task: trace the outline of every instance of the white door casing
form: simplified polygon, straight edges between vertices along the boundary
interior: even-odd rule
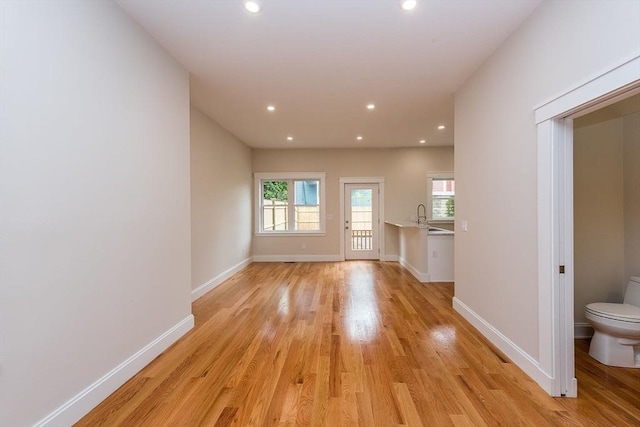
[[[344,203],[345,210],[344,214],[345,252],[345,259],[380,259],[379,248],[379,228],[378,199],[379,191],[378,184],[345,184],[344,189],[344,194],[345,198]]]
[[[340,235],[340,259],[344,260],[349,259],[376,259],[385,260],[384,210],[384,177],[341,177],[339,182],[340,196],[340,227],[342,227]],[[377,209],[375,209],[377,215],[377,219],[373,225],[373,229],[375,233],[377,242],[377,248],[375,253],[370,252],[368,256],[360,251],[357,255],[352,254],[347,254],[347,244],[351,244],[350,238],[347,236],[347,232],[351,230],[351,226],[348,231],[345,227],[347,219],[351,222],[346,213],[347,207],[346,198],[349,192],[346,188],[350,185],[355,185],[365,189],[369,186],[377,186]],[[352,186],[348,188],[356,188]]]
[[[612,67],[595,77],[534,108],[537,129],[538,215],[538,295],[539,317],[539,368],[544,376],[535,379],[552,396],[577,397],[577,382],[575,377],[574,350],[574,324],[573,220],[573,118],[606,106],[628,96],[640,88],[640,54],[636,54],[631,58]]]

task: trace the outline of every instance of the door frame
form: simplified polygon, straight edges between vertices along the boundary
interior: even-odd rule
[[[379,184],[375,183],[359,183],[361,184],[346,183],[344,186],[344,211],[345,219],[343,223],[344,228],[343,230],[345,242],[344,246],[345,256],[345,260],[380,260],[380,231],[378,225],[380,222],[378,217],[379,213]],[[353,201],[349,194],[356,189],[364,189],[372,191],[372,200],[371,211],[372,215],[371,228],[372,235],[371,239],[372,245],[370,249],[366,250],[353,250],[351,241],[352,232],[354,228],[353,217]],[[350,222],[348,218],[352,218]],[[349,211],[346,210],[349,206]]]
[[[385,257],[384,215],[384,177],[340,177],[339,180],[340,204],[340,260],[345,262],[345,235],[344,231],[345,215],[345,184],[377,184],[379,189],[378,206],[378,216],[379,220],[378,229],[379,259],[384,261]]]
[[[534,108],[537,135],[538,256],[539,369],[543,375],[535,379],[550,395],[576,397],[578,384],[575,376],[574,333],[573,213],[573,118],[613,103],[628,96],[631,91],[640,89],[640,53],[632,57],[611,67],[600,74],[568,90],[562,94]],[[564,266],[564,273],[560,273],[560,266]]]

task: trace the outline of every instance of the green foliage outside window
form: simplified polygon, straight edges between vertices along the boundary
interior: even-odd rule
[[[453,218],[455,209],[454,199],[448,199],[446,203],[446,210],[447,216]]]
[[[263,184],[263,198],[267,200],[288,201],[288,181],[264,181]]]

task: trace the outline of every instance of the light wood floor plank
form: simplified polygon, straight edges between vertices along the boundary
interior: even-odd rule
[[[181,426],[483,426],[640,426],[640,370],[605,367],[588,356],[588,341],[576,341],[576,374],[579,384],[579,398],[551,398],[451,308],[453,283],[420,284],[397,263],[355,261],[340,263],[257,263],[249,266],[193,304],[196,327],[78,422],[76,426]]]

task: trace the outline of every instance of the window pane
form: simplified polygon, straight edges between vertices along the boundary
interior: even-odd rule
[[[319,180],[295,180],[294,185],[295,215],[295,230],[308,231],[320,231],[320,226],[319,188],[320,184]]]
[[[319,181],[315,180],[305,180],[303,181],[294,181],[295,189],[295,205],[319,205]]]
[[[455,193],[455,181],[450,179],[433,179],[432,184],[432,195],[446,195],[453,196]]]
[[[432,179],[432,219],[454,218],[455,204],[454,200],[455,194],[455,181],[452,179]]]
[[[351,226],[353,230],[372,230],[372,189],[357,189],[355,190],[351,190],[351,207],[352,211],[351,216]]]
[[[454,218],[454,212],[455,206],[453,197],[436,197],[434,196],[432,200],[433,206],[432,218],[435,219],[450,218]]]
[[[372,196],[373,194],[371,189],[353,189],[351,192],[351,250],[355,251],[360,250],[371,250],[372,241],[373,219]]]
[[[306,206],[303,205],[299,206],[295,206],[295,230],[301,230],[320,231],[320,210],[319,206]]]
[[[263,213],[262,217],[263,221],[262,228],[265,231],[286,231],[288,228],[288,181],[262,181],[262,192],[263,196],[262,205]]]

